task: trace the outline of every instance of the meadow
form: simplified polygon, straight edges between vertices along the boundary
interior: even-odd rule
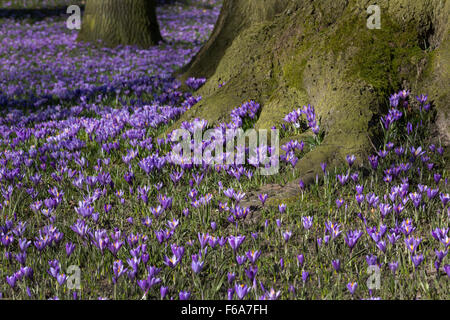
[[[443,148],[433,136],[434,109],[425,92],[412,92],[400,87],[386,102],[386,113],[378,119],[382,143],[373,146],[372,154],[362,160],[349,153],[343,166],[335,168],[321,163],[323,173],[310,185],[298,184],[299,196],[285,201],[268,196],[267,185],[283,184],[301,175],[293,169],[297,160],[321,142],[324,132],[312,106],[300,106],[285,116],[285,123],[279,127],[281,138],[308,131],[309,139],[282,141],[279,172],[275,175],[260,175],[258,159],[242,165],[215,165],[205,160],[199,165],[174,163],[171,150],[178,143],[163,135],[174,122],[202,98],[196,92],[206,79],[189,79],[185,85],[172,77],[173,72],[187,63],[209,37],[220,10],[221,1],[191,1],[189,6],[170,4],[159,6],[157,10],[162,35],[166,42],[145,50],[129,46],[111,48],[76,42],[77,31],[66,28],[67,15],[0,17],[0,299],[450,299],[449,225],[450,215],[448,176]],[[222,130],[229,128],[252,128],[259,115],[259,103],[244,100],[230,115],[230,121],[214,126]],[[33,8],[38,1],[3,1],[1,8]],[[199,126],[204,130],[214,127],[200,118],[181,126],[190,132]],[[49,1],[42,6],[66,6],[68,1]],[[261,149],[259,153],[270,154],[272,149]],[[203,141],[203,150],[211,142]]]

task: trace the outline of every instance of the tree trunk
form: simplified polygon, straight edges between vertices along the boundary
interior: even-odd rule
[[[224,0],[221,14],[210,39],[179,77],[183,80],[191,76],[208,78],[207,82],[198,92],[204,98],[186,113],[169,130],[179,127],[180,123],[195,117],[207,119],[209,123],[228,120],[230,111],[248,99],[254,99],[263,107],[255,127],[268,129],[274,125],[282,125],[284,115],[308,103],[314,106],[321,120],[321,127],[325,129],[324,142],[300,159],[296,167],[307,181],[320,172],[320,163],[336,164],[344,159],[347,154],[356,154],[360,160],[366,159],[376,133],[381,113],[386,111],[389,95],[404,88],[412,90],[412,94],[428,93],[438,112],[437,125],[442,143],[449,145],[450,139],[449,126],[449,23],[450,1],[424,0],[384,0],[376,1],[381,10],[381,29],[371,29],[367,27],[367,19],[371,16],[366,9],[374,2],[367,0]]]
[[[157,44],[162,40],[156,14],[155,4],[154,0],[88,0],[86,6],[82,22],[82,27],[78,37],[78,41],[88,41],[93,42],[97,40],[102,40],[102,44],[107,46],[128,45],[136,45],[142,48],[146,48]]]
[[[214,72],[227,49],[242,30],[253,24],[272,19],[279,13],[286,8],[289,3],[289,0],[224,0],[218,20],[208,41],[191,61],[191,62],[179,71],[183,80],[192,77],[210,77]]]

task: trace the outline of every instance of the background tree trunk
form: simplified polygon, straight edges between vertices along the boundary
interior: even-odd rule
[[[78,41],[88,41],[93,42],[97,40],[102,40],[103,45],[109,46],[126,45],[137,45],[142,48],[146,48],[150,46],[155,45],[162,40],[156,14],[155,4],[155,0],[88,0],[82,20],[82,27],[78,37]]]
[[[412,90],[412,94],[428,93],[438,112],[436,121],[439,137],[444,145],[450,143],[449,127],[449,57],[450,51],[448,14],[450,10],[449,0],[376,0],[381,10],[381,29],[368,29],[367,24],[368,15],[367,8],[374,2],[369,0],[224,0],[222,12],[210,39],[179,77],[183,80],[190,76],[209,78],[207,82],[198,92],[203,98],[200,102],[183,115],[169,130],[178,128],[181,122],[197,117],[205,119],[212,124],[229,119],[230,111],[248,99],[254,99],[263,106],[255,128],[267,128],[282,124],[284,115],[293,110],[309,103],[315,107],[325,133],[324,142],[300,159],[296,167],[307,181],[321,173],[319,163],[326,162],[331,165],[344,161],[346,154],[356,154],[360,161],[367,158],[369,151],[373,152],[371,140],[376,140],[380,114],[386,112],[389,95],[404,88]]]

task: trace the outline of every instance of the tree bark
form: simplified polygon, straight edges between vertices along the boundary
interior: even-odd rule
[[[86,6],[82,22],[82,26],[77,40],[92,42],[101,40],[103,45],[107,46],[128,45],[136,45],[142,48],[146,48],[159,43],[162,39],[156,14],[155,4],[155,0],[88,0]]]
[[[376,1],[381,10],[381,29],[371,29],[366,26],[370,14],[366,11],[373,1],[367,0],[224,0],[222,11],[210,39],[178,77],[183,80],[191,76],[208,78],[208,82],[197,92],[204,98],[186,113],[169,130],[178,128],[180,123],[196,117],[206,119],[211,124],[229,120],[230,111],[250,98],[261,104],[262,110],[255,127],[269,129],[274,125],[281,126],[285,114],[309,103],[313,105],[321,120],[321,127],[326,131],[323,143],[304,156],[296,166],[305,180],[311,180],[321,172],[319,164],[326,161],[330,165],[344,161],[346,154],[356,154],[359,160],[366,159],[372,148],[372,140],[376,139],[380,115],[386,111],[386,102],[391,94],[404,88],[412,90],[412,94],[429,93],[429,99],[437,109],[437,126],[442,143],[448,145],[450,141],[449,84],[450,47],[448,12],[450,12],[450,1],[420,0],[384,0]]]
[[[217,66],[225,53],[226,49],[230,46],[239,33],[250,25],[273,19],[275,15],[280,13],[287,7],[291,0],[224,0],[218,20],[208,41],[191,61],[191,62],[177,72],[181,75],[181,79],[184,80],[190,77],[210,77],[214,72]]]

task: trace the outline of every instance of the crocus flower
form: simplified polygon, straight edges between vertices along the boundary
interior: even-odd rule
[[[347,284],[347,288],[349,291],[351,295],[355,295],[354,294],[358,285],[356,282],[351,282]]]
[[[366,261],[368,265],[368,266],[372,266],[377,265],[378,258],[376,257],[378,256],[372,255],[367,255],[366,257]]]
[[[243,242],[245,240],[245,236],[241,236],[239,235],[237,236],[229,236],[228,238],[228,242],[231,248],[236,252],[239,247]]]
[[[303,254],[299,254],[301,255],[297,255],[298,266],[301,267],[303,266],[304,262],[304,258]]]
[[[162,286],[161,285],[160,290],[161,299],[164,299],[166,296],[168,292],[168,287]]]
[[[286,243],[288,240],[289,240],[292,235],[292,232],[290,231],[286,231],[284,232],[283,233],[283,237]]]
[[[302,279],[305,284],[308,279],[309,277],[309,272],[305,271],[302,271]]]
[[[440,251],[436,249],[435,248],[435,253],[437,257],[438,261],[442,262],[443,258],[448,254],[448,250],[442,251],[441,249]]]
[[[349,166],[350,167],[351,167],[356,159],[357,158],[353,155],[347,155],[346,158],[347,162]]]
[[[194,260],[194,255],[192,258],[192,262],[191,266],[193,271],[197,274],[202,271],[202,270],[204,266],[204,261],[201,261],[196,258]]]
[[[341,225],[340,224],[332,223],[334,222],[327,221],[325,224],[326,230],[330,233],[333,238],[334,239],[341,234],[342,230],[340,229]]]
[[[228,283],[232,284],[231,283],[235,280],[236,276],[235,273],[231,273],[229,271],[227,275]]]
[[[241,284],[236,284],[234,288],[235,290],[235,292],[239,299],[241,300],[246,296],[248,292],[248,288],[247,285]]]
[[[337,210],[338,209],[342,206],[343,203],[344,205],[344,201],[341,197],[340,199],[336,199]]]
[[[308,216],[304,216],[302,217],[302,221],[303,227],[307,230],[308,230],[312,227],[313,221],[313,217]]]
[[[260,202],[261,200],[262,205],[264,206],[265,203],[268,198],[268,195],[266,194],[259,194],[259,197],[258,195]]]
[[[113,264],[113,274],[114,272],[113,282],[116,283],[119,277],[123,275],[127,270],[127,268],[124,268],[124,266],[122,260],[115,260]]]
[[[59,273],[56,278],[59,285],[61,285],[65,282],[67,278],[65,274],[61,273]]]
[[[384,253],[386,252],[386,242],[384,240],[380,240],[382,241],[377,242],[377,245],[378,249]]]
[[[398,269],[399,263],[397,261],[389,263],[389,267],[393,274],[395,274],[397,269]]]
[[[434,176],[434,180],[436,184],[439,184],[439,182],[441,179],[441,175],[439,173],[435,173]]]
[[[323,162],[320,164],[322,170],[325,175],[326,173],[327,163]]]
[[[265,296],[270,300],[276,300],[280,297],[281,293],[280,289],[279,291],[275,291],[272,286],[272,289],[271,287],[270,291],[266,292]]]
[[[14,274],[11,276],[6,276],[6,280],[8,284],[9,284],[11,288],[13,288],[17,285],[16,284],[17,279],[15,275]]]
[[[244,255],[242,256],[236,256],[236,260],[238,264],[238,265],[242,265],[247,259],[248,258]]]
[[[447,274],[447,275],[449,278],[450,280],[450,266],[449,264],[445,264],[447,265],[444,265],[444,269]]]
[[[248,277],[251,282],[253,282],[255,278],[258,271],[258,268],[255,266],[251,266],[247,269],[245,269],[245,273],[247,277]]]
[[[75,245],[73,243],[69,242],[66,245],[66,253],[67,257],[71,257],[70,256],[73,252],[75,248]]]
[[[450,199],[450,197],[449,193],[443,194],[445,193],[440,193],[440,195],[439,196],[444,207],[447,204]]]
[[[228,300],[232,300],[235,292],[235,289],[233,288],[229,288],[227,291],[227,298]]]
[[[299,182],[299,186],[302,191],[305,189],[305,185],[304,181],[300,179]]]
[[[419,255],[415,255],[411,257],[411,259],[415,267],[415,268],[419,268],[418,267],[422,262],[424,258],[422,254],[417,254]]]
[[[337,271],[336,272],[340,271],[341,265],[341,263],[339,259],[335,259],[337,260],[332,260],[332,264],[333,268]]]
[[[261,254],[262,253],[258,250],[249,250],[246,254],[247,257],[250,262],[250,263],[255,264],[257,259],[258,259]]]
[[[406,242],[407,247],[411,253],[414,253],[419,244],[420,244],[421,240],[420,238],[417,239],[413,237],[410,237],[405,239],[405,244]]]
[[[179,299],[182,300],[188,300],[190,297],[191,293],[188,291],[180,291],[179,295]]]
[[[370,155],[372,156],[369,156],[369,162],[374,170],[376,170],[378,166],[378,156],[374,155]]]

